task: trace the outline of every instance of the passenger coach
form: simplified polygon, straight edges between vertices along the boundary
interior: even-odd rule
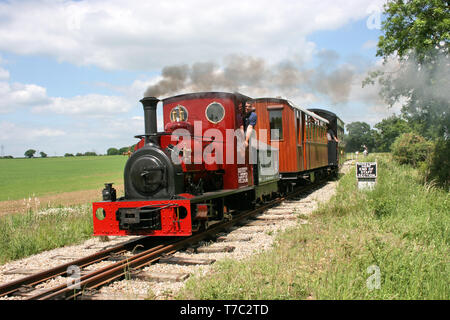
[[[317,173],[322,174],[329,170],[328,153],[328,143],[326,135],[329,120],[309,110],[300,107],[288,100],[277,98],[260,98],[252,100],[258,117],[257,132],[262,129],[267,130],[267,141],[271,146],[279,148],[279,168],[281,179],[286,181],[290,180],[294,183],[297,180],[307,179],[314,180]],[[264,139],[261,135],[258,139]]]

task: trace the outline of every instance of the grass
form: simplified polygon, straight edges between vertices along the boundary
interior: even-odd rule
[[[65,246],[66,245],[78,243],[91,237],[93,232],[91,206],[89,205],[82,206],[51,208],[37,212],[29,210],[27,213],[13,214],[0,216],[0,265],[9,261],[19,259],[48,250]]]
[[[328,204],[321,206],[309,219],[309,224],[300,225],[278,236],[272,250],[256,255],[242,262],[227,260],[216,263],[210,276],[191,278],[177,297],[181,299],[389,299],[449,299],[449,241],[450,209],[449,194],[442,190],[420,183],[420,177],[417,171],[407,166],[399,166],[386,155],[378,156],[378,183],[373,191],[357,191],[354,168],[339,181],[337,193]]]
[[[99,156],[95,157],[41,158],[31,159],[0,159],[0,201],[26,198],[33,199],[34,203],[30,203],[26,213],[19,213],[0,216],[0,264],[32,255],[47,250],[78,243],[91,237],[93,232],[91,204],[66,207],[49,208],[38,210],[39,197],[45,195],[56,193],[94,189],[101,190],[104,182],[114,182],[118,185],[123,184],[123,170],[127,157],[121,156]]]
[[[72,157],[17,159],[0,159],[0,201],[21,199],[28,198],[32,195],[37,197],[50,194],[75,191],[95,189],[101,189],[106,182],[113,182],[117,185],[123,184],[123,171],[127,157],[121,156],[98,156],[94,157]]]

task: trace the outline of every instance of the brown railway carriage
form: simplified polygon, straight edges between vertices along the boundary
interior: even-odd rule
[[[291,178],[296,179],[301,177],[306,173],[324,167],[328,166],[328,152],[326,132],[326,128],[327,120],[312,112],[295,105],[291,101],[279,98],[261,98],[252,100],[258,119],[256,127],[256,131],[259,135],[257,138],[279,149],[279,171],[282,178],[287,179]],[[267,129],[265,138],[262,129]]]
[[[344,122],[334,113],[330,111],[322,109],[307,109],[310,111],[328,120],[330,128],[333,133],[338,139],[339,143],[331,140],[328,144],[328,154],[329,164],[334,166],[343,164],[345,144],[344,137]]]

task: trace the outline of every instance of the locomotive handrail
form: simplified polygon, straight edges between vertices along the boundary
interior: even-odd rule
[[[169,135],[182,136],[189,136],[195,139],[202,139],[202,141],[209,142],[217,142],[224,143],[224,141],[217,140],[213,139],[208,139],[210,140],[205,139],[204,136],[194,136],[183,134],[177,134],[166,132],[157,132],[159,133],[146,134],[138,135],[134,136],[135,138],[142,139],[148,136],[149,137],[165,136]]]

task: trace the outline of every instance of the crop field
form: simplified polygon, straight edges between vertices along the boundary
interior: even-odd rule
[[[117,185],[123,185],[123,169],[128,158],[124,156],[95,156],[93,157],[74,157],[42,158],[20,159],[0,159],[0,201],[25,199],[25,198],[56,194],[63,192],[98,189],[100,194],[105,182],[113,182]]]

